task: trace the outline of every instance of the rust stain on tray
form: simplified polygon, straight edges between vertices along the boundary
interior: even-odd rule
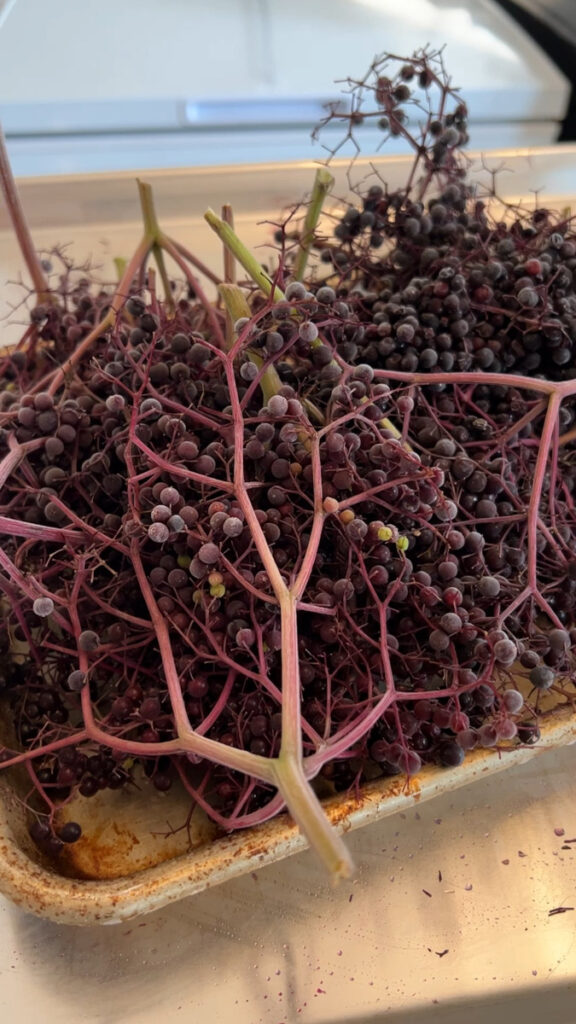
[[[88,799],[77,799],[64,808],[59,820],[77,820],[80,824],[84,833],[76,843],[65,846],[58,858],[57,868],[64,876],[87,880],[112,880],[138,874],[210,843],[218,833],[217,828],[202,815],[194,815],[190,829],[172,829],[169,822],[186,820],[187,811],[186,796],[177,790],[167,799],[155,794],[144,784],[141,790],[126,797],[122,792],[108,793],[104,792]]]
[[[66,847],[61,854],[62,865],[75,877],[89,879],[110,879],[119,877],[126,873],[127,862],[137,859],[132,856],[134,846],[141,845],[138,837],[126,828],[119,828],[116,823],[112,823],[111,827],[101,826],[88,835],[83,835],[77,842]],[[132,865],[133,869],[140,870],[160,862],[152,857],[144,857]]]

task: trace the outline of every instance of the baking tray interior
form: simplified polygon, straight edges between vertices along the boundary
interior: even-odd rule
[[[151,794],[145,778],[137,791],[108,793],[74,807],[74,816],[85,826],[85,837],[69,851],[57,868],[42,859],[28,837],[18,775],[0,777],[0,848],[3,854],[0,888],[27,909],[55,920],[79,923],[117,921],[143,913],[303,849],[306,843],[285,815],[253,831],[223,836],[199,813],[194,814],[190,831],[178,828],[184,816],[184,795],[177,790],[168,795]],[[264,260],[278,211],[309,192],[315,165],[293,165],[146,173],[153,186],[161,222],[208,263],[219,269],[222,249],[201,218],[205,208],[229,201],[235,210],[237,232]],[[129,254],[141,235],[134,173],[21,182],[21,193],[37,246],[48,251],[58,242],[79,258],[90,257],[104,280],[112,276],[112,259]],[[351,830],[489,774],[518,764],[539,754],[543,749],[573,742],[576,734],[570,709],[550,722],[537,748],[523,748],[502,755],[488,751],[476,752],[458,769],[428,769],[414,781],[389,780],[364,787],[359,801],[353,795],[334,798],[327,803],[327,812],[341,831]],[[506,152],[474,158],[475,170],[488,187],[490,175],[486,168],[500,167],[501,198],[531,206],[536,192],[544,191],[547,203],[563,209],[569,205],[576,148],[566,147],[554,150]],[[348,162],[335,162],[335,200],[348,194],[351,185],[376,173],[393,187],[405,178],[407,160],[394,157],[377,165],[359,160],[350,173]],[[21,293],[18,281],[19,255],[0,211],[0,280],[15,282],[6,289],[4,302],[15,306]],[[23,320],[22,311],[11,310],[10,321]],[[10,343],[9,329],[3,335],[3,344]]]

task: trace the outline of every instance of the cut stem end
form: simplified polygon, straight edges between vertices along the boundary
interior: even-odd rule
[[[281,752],[275,764],[275,781],[290,814],[327,870],[334,884],[345,878],[349,878],[354,872],[354,864],[345,843],[327,817],[304,772],[301,761],[295,757]]]

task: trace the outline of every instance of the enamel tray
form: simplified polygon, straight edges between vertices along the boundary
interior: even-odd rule
[[[255,829],[222,836],[202,817],[193,817],[189,834],[176,828],[183,816],[184,796],[178,792],[151,795],[144,780],[137,793],[106,792],[74,806],[74,818],[84,824],[84,837],[56,865],[43,862],[27,833],[18,784],[0,772],[0,891],[29,912],[56,922],[80,925],[115,923],[146,913],[302,851],[307,843],[285,814]],[[206,207],[228,202],[234,207],[236,229],[246,243],[266,258],[266,249],[279,209],[305,196],[311,185],[315,164],[301,164],[147,172],[142,176],[153,185],[160,222],[216,269],[220,267],[221,247],[201,217]],[[56,243],[83,261],[88,255],[104,281],[113,279],[113,257],[129,255],[140,238],[135,174],[23,180],[19,187],[38,249],[49,252]],[[399,777],[365,785],[357,799],[348,795],[329,799],[325,809],[338,831],[345,832],[359,828],[497,772],[509,771],[547,751],[576,741],[576,715],[566,709],[546,721],[539,744],[504,752],[476,751],[457,769],[427,768],[408,782]],[[501,168],[496,178],[500,198],[533,206],[537,192],[546,196],[546,206],[571,207],[576,148],[568,146],[545,150],[504,151],[473,158],[474,171],[489,187],[491,169]],[[20,261],[4,212],[0,208],[0,262],[2,345],[10,344],[26,317],[21,308]],[[374,163],[359,160],[350,172],[347,160],[332,165],[336,180],[333,196],[345,198],[351,187],[375,173]],[[379,159],[376,173],[392,187],[405,179],[407,161],[403,158]]]

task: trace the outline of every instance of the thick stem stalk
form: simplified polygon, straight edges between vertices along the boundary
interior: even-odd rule
[[[576,387],[572,382],[568,382],[572,389],[564,392],[564,386],[553,381],[543,380],[515,374],[506,374],[483,371],[455,371],[422,373],[389,370],[374,370],[375,379],[388,381],[393,380],[421,386],[439,383],[456,384],[497,385],[534,391],[545,394],[563,393],[572,394]]]
[[[292,817],[329,872],[334,882],[351,876],[354,869],[353,862],[344,842],[330,823],[304,772],[301,762],[293,756],[281,754],[275,765],[275,782]]]
[[[531,496],[529,505],[527,526],[528,532],[528,585],[534,592],[537,587],[537,562],[538,552],[537,545],[538,519],[544,481],[553,434],[557,424],[561,400],[559,394],[555,393],[551,396],[543,427],[535,469]]]
[[[234,324],[241,318],[251,318],[252,314],[245,295],[241,288],[232,283],[224,283],[218,286],[218,293],[226,309],[226,349],[229,353],[236,339],[236,333],[234,329]]]
[[[268,296],[272,295],[274,301],[281,301],[285,298],[284,294],[274,283],[262,268],[260,264],[244,245],[229,224],[225,223],[213,210],[208,209],[204,215],[206,221],[246,271],[255,284]]]
[[[319,168],[316,173],[311,199],[309,204],[299,245],[299,249],[295,264],[293,276],[295,280],[301,281],[304,275],[314,239],[315,232],[320,216],[324,202],[334,183],[334,178],[326,168]]]
[[[42,541],[55,541],[60,543],[69,542],[81,542],[84,538],[82,533],[71,529],[52,527],[41,524],[29,523],[0,515],[0,534],[11,536],[17,536],[29,539],[36,539]]]
[[[223,253],[224,273],[224,278],[226,283],[235,284],[236,280],[236,265],[234,255],[226,245],[224,245]],[[228,204],[223,204],[221,213],[223,221],[234,231],[234,219],[232,207]]]
[[[301,728],[301,694],[298,640],[297,603],[293,593],[287,591],[280,599],[280,609],[282,644],[281,654],[282,676],[282,721],[280,758],[289,756],[301,761],[302,757]]]
[[[166,304],[169,312],[174,313],[174,301],[164,259],[161,242],[162,236],[156,214],[152,189],[150,185],[138,179],[137,181],[146,237],[150,240],[152,254],[156,262],[164,290]]]

